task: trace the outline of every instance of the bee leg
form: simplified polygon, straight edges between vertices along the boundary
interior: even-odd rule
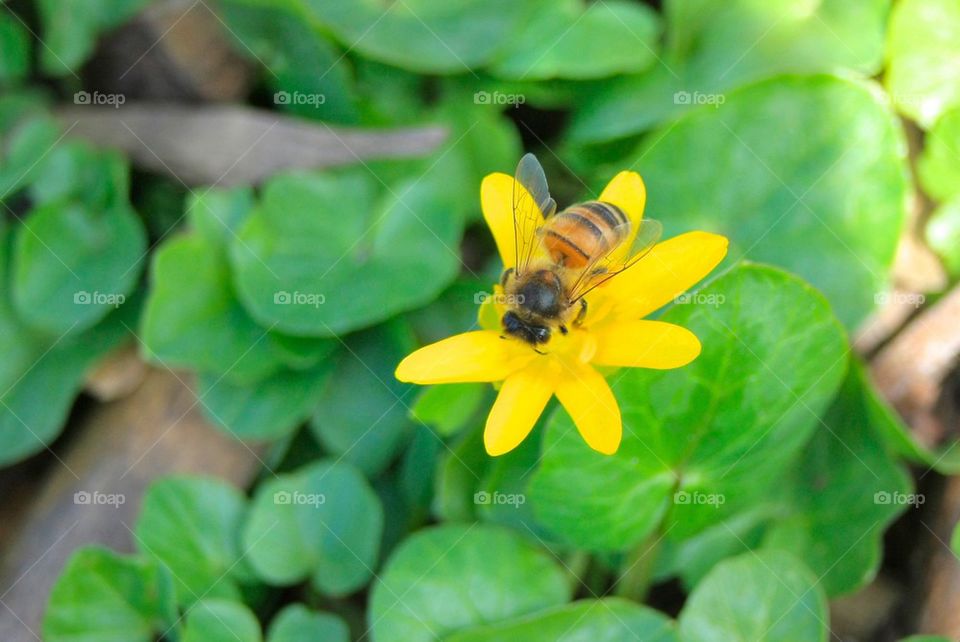
[[[537,348],[533,348],[533,349],[537,354],[541,355],[545,355],[548,353],[538,350]]]
[[[561,334],[566,335],[568,332],[568,328],[564,325],[562,324],[558,326],[561,333]]]
[[[583,321],[586,315],[587,311],[587,303],[585,299],[580,299],[580,309],[574,322],[576,325],[580,325]]]
[[[510,276],[512,276],[514,272],[514,268],[509,268],[502,273],[501,280],[501,286],[506,287],[507,282]]]

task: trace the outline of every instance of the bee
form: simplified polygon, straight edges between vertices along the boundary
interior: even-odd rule
[[[660,238],[662,227],[658,221],[643,219],[639,226],[633,226],[625,212],[614,204],[596,200],[575,204],[557,213],[556,201],[550,196],[544,171],[534,155],[526,153],[518,163],[512,197],[512,207],[515,237],[515,267],[504,270],[501,279],[507,310],[501,319],[505,337],[515,337],[529,344],[538,352],[537,346],[549,343],[554,330],[566,335],[570,328],[581,324],[587,313],[587,294],[642,259]]]

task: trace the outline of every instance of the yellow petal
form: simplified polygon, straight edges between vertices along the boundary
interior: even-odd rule
[[[532,429],[552,395],[555,387],[555,379],[545,367],[538,363],[527,367],[507,378],[503,384],[487,419],[484,434],[484,442],[486,450],[492,457],[507,453],[519,445]]]
[[[568,364],[568,375],[561,380],[556,390],[556,395],[574,422],[579,432],[590,447],[604,454],[613,454],[618,449],[622,434],[622,426],[619,406],[606,380],[593,368],[588,365],[576,364]]]
[[[503,173],[494,173],[485,177],[481,185],[481,205],[484,217],[495,241],[505,269],[516,265],[515,231],[513,217],[513,195],[516,182],[513,177]],[[543,224],[542,216],[540,216],[537,227]],[[526,190],[520,185],[516,185],[517,190]]]
[[[396,369],[395,376],[400,381],[423,384],[500,381],[527,365],[537,354],[527,346],[518,341],[500,338],[500,332],[484,330],[459,334],[421,348],[403,359]]]
[[[630,171],[622,171],[611,180],[600,195],[599,200],[616,205],[626,214],[634,230],[642,218],[645,206],[646,196],[646,190],[640,174]]]
[[[617,301],[617,316],[621,318],[641,318],[665,305],[703,279],[726,256],[728,241],[725,237],[707,232],[696,231],[686,233],[658,244],[640,261],[604,286],[604,294]]]
[[[605,366],[632,367],[663,369],[677,368],[688,364],[700,354],[701,346],[697,337],[686,328],[665,322],[648,320],[630,320],[604,324],[597,328],[597,349],[592,359],[593,364]]]

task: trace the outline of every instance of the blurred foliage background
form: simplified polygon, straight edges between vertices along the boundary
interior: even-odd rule
[[[826,640],[828,635],[893,640],[923,628],[920,607],[905,596],[917,574],[900,547],[921,547],[917,478],[930,481],[960,470],[950,434],[918,435],[889,408],[863,365],[879,345],[854,350],[851,339],[892,304],[930,307],[960,275],[960,4],[955,0],[560,0],[232,0],[150,3],[145,0],[7,0],[0,13],[0,463],[14,471],[56,469],[78,430],[78,408],[90,408],[90,375],[131,345],[152,367],[188,378],[207,422],[244,444],[258,471],[248,488],[209,474],[160,476],[145,491],[122,495],[136,510],[123,534],[133,551],[81,547],[62,565],[38,632],[49,642],[439,640]],[[641,172],[649,191],[647,214],[663,222],[667,237],[698,228],[728,235],[732,247],[720,273],[695,296],[661,313],[696,332],[705,349],[698,361],[676,372],[627,372],[613,385],[626,421],[624,443],[612,458],[588,450],[561,409],[551,413],[517,451],[493,460],[482,451],[481,431],[494,390],[478,383],[417,389],[392,378],[397,361],[419,345],[470,329],[501,268],[479,210],[479,181],[491,171],[511,172],[524,150],[538,154],[560,206],[591,197],[622,168]],[[313,134],[350,151],[331,162],[301,163],[291,148]],[[265,121],[262,135],[206,180],[216,148]],[[843,617],[843,599],[859,595],[876,606],[858,627]],[[444,134],[415,150],[390,148],[390,132],[424,137],[433,127]],[[70,479],[71,488],[92,497],[112,480]],[[105,443],[101,454],[134,469],[140,460]],[[253,180],[230,173],[240,161],[266,167]],[[181,117],[223,107],[202,127]],[[375,135],[354,152],[358,131]],[[150,129],[170,146],[145,143]],[[897,598],[876,598],[893,584]]]

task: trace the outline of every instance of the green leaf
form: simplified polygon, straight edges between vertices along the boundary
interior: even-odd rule
[[[947,271],[955,278],[960,277],[960,194],[935,209],[928,219],[925,234],[927,242],[942,260]]]
[[[334,373],[327,382],[310,423],[311,431],[325,448],[372,476],[387,466],[410,436],[412,426],[407,415],[409,400],[415,387],[398,382],[393,374],[397,365],[414,347],[409,327],[401,321],[392,321],[348,338],[336,361]]]
[[[470,629],[445,638],[445,642],[495,642],[509,640],[522,640],[526,642],[553,642],[557,640],[593,642],[620,642],[624,640],[642,640],[646,642],[679,642],[673,623],[665,616],[650,608],[618,598],[608,598],[593,600],[582,600],[566,605],[537,612],[515,619]]]
[[[445,451],[437,468],[434,486],[434,499],[432,511],[437,517],[445,521],[473,521],[477,507],[475,494],[485,472],[491,464],[492,460],[485,452],[483,445],[483,432],[484,424],[482,420],[470,426],[461,433],[453,445]]]
[[[356,2],[349,0],[303,0],[315,19],[330,29],[342,44],[370,58],[399,67],[423,73],[461,73],[485,65],[511,36],[522,28],[525,19],[531,14],[538,3],[516,2],[512,0],[412,0],[385,6],[375,0]]]
[[[243,542],[253,569],[262,580],[274,585],[290,585],[309,578],[313,586],[327,595],[342,596],[352,593],[366,584],[376,566],[384,515],[378,499],[359,471],[347,463],[322,460],[292,473],[266,480],[257,490],[243,535]]]
[[[229,0],[220,3],[221,11],[238,53],[265,67],[264,78],[274,96],[274,103],[278,108],[304,117],[347,124],[358,124],[360,113],[349,61],[325,36],[322,29],[311,23],[303,2],[280,2],[264,3],[260,0]]]
[[[429,386],[417,397],[409,413],[411,418],[432,428],[441,436],[448,437],[459,431],[479,410],[487,396],[489,385],[474,383]]]
[[[667,19],[667,49],[648,72],[616,79],[587,93],[579,103],[568,133],[572,142],[599,142],[637,134],[701,104],[710,110],[738,87],[786,73],[815,73],[850,68],[872,77],[880,70],[890,0],[827,0],[804,6],[792,0],[698,0],[667,0],[664,8]],[[779,132],[794,131],[793,126],[784,126]]]
[[[37,8],[43,29],[42,37],[44,46],[40,48],[40,61],[42,70],[50,75],[59,76],[73,75],[93,52],[98,38],[103,33],[124,23],[146,5],[149,0],[38,0]]]
[[[42,160],[42,170],[30,184],[30,197],[34,205],[63,201],[77,201],[95,211],[129,207],[129,167],[125,158],[116,151],[97,150],[85,141],[66,141],[53,148]]]
[[[960,193],[960,140],[960,109],[954,109],[946,113],[936,121],[935,125],[927,134],[922,152],[917,165],[918,179],[925,192],[932,198],[939,201],[946,201]]]
[[[673,306],[662,319],[692,330],[702,342],[702,355],[683,369],[663,371],[636,369],[623,370],[611,381],[623,414],[624,436],[618,452],[611,457],[594,452],[584,443],[565,412],[554,413],[546,434],[541,465],[533,477],[529,490],[536,515],[551,531],[582,548],[624,550],[636,545],[660,524],[676,538],[686,538],[735,514],[778,486],[782,470],[810,438],[817,422],[842,380],[848,351],[845,336],[823,297],[799,279],[770,267],[750,265],[734,269],[699,291],[692,303]]]
[[[659,26],[656,12],[645,6],[620,0],[588,4],[576,0],[554,4],[537,13],[518,38],[508,44],[491,67],[491,73],[505,78],[523,80],[541,80],[553,78],[588,79],[642,71],[654,63],[658,47]]]
[[[915,500],[911,481],[906,472],[885,449],[877,429],[871,423],[870,400],[865,389],[864,373],[858,364],[853,364],[846,380],[832,406],[822,418],[822,425],[806,448],[798,467],[780,481],[793,506],[793,511],[776,519],[765,540],[765,546],[782,548],[802,558],[819,579],[819,583],[829,596],[853,592],[872,580],[881,562],[883,530]]]
[[[186,615],[184,631],[181,642],[261,642],[262,638],[259,624],[254,614],[242,603],[219,599],[209,599],[197,603]]]
[[[0,84],[11,84],[24,78],[30,70],[31,44],[29,35],[18,18],[12,13],[12,9],[7,8],[4,12],[0,14]]]
[[[51,591],[43,623],[43,636],[49,642],[152,642],[159,636],[168,632],[177,622],[172,581],[165,569],[154,561],[133,557],[125,557],[105,549],[94,547],[84,547],[73,553]]]
[[[851,329],[873,309],[876,293],[885,291],[888,274],[905,219],[908,188],[901,128],[869,85],[829,76],[783,78],[758,84],[729,95],[722,108],[697,110],[663,131],[652,133],[635,161],[649,188],[648,214],[665,222],[666,236],[695,228],[719,232],[731,238],[730,262],[743,256],[780,265],[810,281],[825,293],[842,322]]]
[[[300,604],[293,604],[286,607],[275,616],[268,629],[267,642],[305,642],[309,641],[324,642],[349,642],[350,638],[347,625],[337,616],[327,613],[312,611]]]
[[[5,136],[0,154],[0,202],[8,199],[40,175],[45,167],[42,162],[45,155],[49,153],[60,136],[60,128],[56,121],[47,115],[43,115],[24,119],[24,113],[16,113],[32,102],[24,98],[24,105],[9,104],[4,105],[12,114],[4,112],[0,115],[12,117],[10,122],[4,122],[0,127]]]
[[[136,545],[144,555],[154,557],[170,570],[176,583],[178,603],[187,608],[202,597],[240,599],[236,581],[241,578],[239,531],[246,509],[246,498],[232,486],[212,478],[177,476],[162,478],[152,483],[144,495],[142,508],[135,527]]]
[[[953,0],[902,0],[896,4],[891,14],[887,47],[888,67],[885,76],[886,86],[898,110],[919,123],[924,128],[930,127],[945,111],[960,105],[960,71],[951,61],[960,55],[960,6]]]
[[[457,248],[462,227],[462,217],[450,211],[452,197],[436,173],[393,184],[378,205],[374,207],[376,178],[363,169],[340,174],[288,175],[275,178],[265,187],[260,205],[244,226],[231,252],[235,284],[242,302],[260,323],[294,335],[329,336],[363,328],[432,300],[454,276],[460,263]],[[342,215],[345,204],[349,204],[350,216]]]
[[[234,295],[227,258],[214,242],[203,236],[194,234],[181,236],[169,240],[154,254],[152,271],[153,283],[144,314],[142,333],[146,357],[166,367],[185,367],[201,371],[228,375],[232,382],[239,384],[254,383],[282,370],[285,364],[279,352],[275,350],[269,330],[253,320]]]
[[[12,292],[14,304],[20,316],[29,324],[56,337],[69,333],[76,334],[100,321],[112,310],[123,304],[139,277],[140,267],[146,248],[146,235],[140,221],[128,206],[95,211],[77,202],[51,202],[34,209],[15,231]]]
[[[368,615],[374,638],[380,642],[409,642],[430,641],[469,627],[498,621],[563,604],[570,597],[566,575],[548,555],[508,529],[489,525],[457,525],[449,524],[419,531],[405,540],[394,552],[373,589]]]
[[[188,198],[185,206],[187,219],[191,227],[202,236],[224,247],[229,245],[251,212],[255,204],[255,197],[252,189],[247,186],[228,189],[218,188],[210,188],[201,193],[192,192]]]
[[[333,360],[325,360],[311,368],[303,371],[284,369],[265,379],[251,383],[237,383],[220,373],[202,373],[199,378],[199,397],[202,410],[209,419],[238,438],[257,441],[278,439],[289,434],[309,417],[317,405],[326,383],[332,372]]]
[[[138,309],[136,302],[130,301],[93,328],[73,337],[64,338],[56,342],[40,342],[27,335],[23,351],[14,351],[12,355],[19,363],[16,370],[1,372],[7,379],[0,382],[0,459],[0,465],[12,463],[42,450],[56,438],[62,429],[73,401],[82,387],[86,373],[97,361],[127,338]],[[4,317],[3,304],[0,304],[0,317]],[[5,324],[0,320],[0,329]]]
[[[690,596],[678,619],[680,637],[686,642],[726,642],[730,640],[820,642],[827,640],[827,603],[814,575],[800,562],[788,554],[778,551],[764,551],[759,553],[750,552],[719,564],[697,587]]]

